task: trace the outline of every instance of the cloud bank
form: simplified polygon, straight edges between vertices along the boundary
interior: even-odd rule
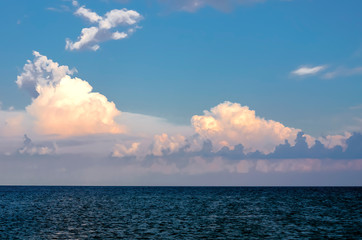
[[[95,51],[100,48],[99,44],[106,41],[113,40],[118,40],[126,38],[131,34],[138,28],[137,24],[143,17],[137,12],[133,10],[121,9],[114,9],[106,13],[103,17],[92,11],[84,6],[79,6],[78,1],[73,1],[73,5],[77,7],[77,9],[74,14],[85,19],[90,23],[95,25],[81,30],[81,34],[78,38],[76,42],[66,38],[66,44],[65,49],[70,51],[87,49]],[[125,29],[122,31],[114,30],[121,27]]]
[[[315,138],[303,133],[299,129],[286,126],[279,122],[262,118],[247,106],[226,101],[198,115],[192,116],[190,126],[174,126],[164,119],[132,113],[120,113],[113,102],[108,101],[104,95],[94,92],[89,83],[72,75],[77,71],[61,65],[35,51],[33,60],[26,63],[22,73],[18,76],[17,83],[20,88],[29,92],[32,97],[32,103],[23,111],[1,111],[0,120],[0,157],[9,162],[28,159],[37,160],[54,159],[54,166],[61,167],[59,172],[63,173],[72,167],[73,161],[79,164],[77,171],[71,173],[89,178],[101,172],[118,179],[122,176],[158,176],[162,175],[173,176],[195,176],[211,174],[247,174],[300,173],[342,171],[360,171],[362,167],[362,134],[353,133]],[[34,143],[28,136],[35,138]],[[24,140],[20,139],[25,133]],[[96,16],[89,15],[96,20]]]

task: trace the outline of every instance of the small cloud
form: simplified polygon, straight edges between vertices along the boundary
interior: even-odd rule
[[[62,5],[58,7],[50,7],[46,8],[46,10],[56,12],[69,12],[70,10],[69,6],[65,5]]]
[[[115,145],[112,153],[112,157],[118,157],[123,158],[121,157],[140,155],[143,157],[142,151],[141,147],[140,142],[133,142],[129,144],[121,143],[119,143]]]
[[[303,66],[291,72],[293,75],[302,76],[314,75],[322,71],[327,68],[325,65],[321,65],[319,66],[311,67]]]
[[[114,9],[106,13],[103,17],[92,11],[88,9],[83,6],[79,6],[78,2],[72,1],[74,6],[78,7],[74,14],[81,17],[85,19],[92,24],[96,25],[81,30],[81,34],[75,42],[69,39],[66,39],[66,44],[65,49],[72,51],[75,50],[80,50],[87,49],[95,51],[100,48],[99,43],[104,42],[110,40],[118,40],[126,38],[138,28],[137,24],[143,17],[137,12],[133,10],[121,9]],[[129,28],[124,31],[112,31],[110,30],[119,27]]]
[[[76,7],[80,5],[79,4],[77,1],[73,0],[72,3],[72,5]]]
[[[339,67],[333,71],[325,73],[323,76],[323,78],[328,79],[332,79],[338,77],[347,77],[355,75],[361,75],[362,73],[362,66],[359,67],[351,68],[349,68]]]

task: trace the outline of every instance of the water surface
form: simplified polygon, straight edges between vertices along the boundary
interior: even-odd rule
[[[362,188],[332,187],[39,187],[1,186],[0,191],[0,239],[85,239],[89,238],[108,239],[122,238],[139,239],[197,239],[201,238],[216,239],[276,239],[325,238],[362,239],[362,216],[361,212]]]

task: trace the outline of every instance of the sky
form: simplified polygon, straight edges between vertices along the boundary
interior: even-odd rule
[[[362,185],[362,28],[361,1],[288,0],[145,0],[102,0],[82,1],[62,0],[46,1],[6,0],[0,2],[0,26],[2,33],[0,40],[0,185],[188,185],[277,186]]]

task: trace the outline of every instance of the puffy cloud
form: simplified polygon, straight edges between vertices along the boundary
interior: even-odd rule
[[[186,147],[187,142],[185,137],[181,135],[177,135],[171,136],[165,133],[159,135],[155,135],[152,140],[143,139],[139,141],[127,141],[124,143],[119,143],[115,144],[113,151],[111,155],[114,157],[119,157],[134,156],[139,159],[145,158],[148,155],[159,157],[160,156],[164,156],[176,153],[180,151],[181,149]]]
[[[85,18],[91,22],[99,22],[102,18],[97,13],[93,12],[90,10],[83,7],[79,7],[74,14],[78,16],[84,17]]]
[[[265,152],[272,152],[276,146],[284,142],[286,139],[292,142],[300,130],[287,127],[280,123],[272,120],[266,120],[255,115],[255,111],[251,110],[246,106],[242,106],[238,103],[224,102],[211,109],[210,111],[204,111],[204,115],[196,115],[192,117],[191,122],[196,132],[205,139],[210,139],[215,147],[220,148],[223,146],[231,147],[238,144],[242,144],[248,152],[258,150]]]
[[[346,140],[352,136],[352,134],[348,132],[345,132],[344,135],[328,135],[324,137],[319,137],[318,139],[325,147],[330,149],[333,148],[337,146],[343,146],[341,147],[345,150],[347,146],[346,144]]]
[[[325,65],[321,65],[319,66],[311,67],[303,66],[293,71],[292,70],[292,74],[299,76],[313,75],[318,73],[327,68],[326,67]]]
[[[78,38],[78,41],[73,43],[73,42],[68,39],[66,41],[66,49],[71,50],[77,50],[81,49],[86,46],[95,51],[98,49],[99,49],[99,45],[94,43],[99,42],[99,40],[96,40],[96,37],[99,31],[100,30],[96,27],[91,27],[89,28],[84,28],[81,30],[81,34]]]
[[[171,153],[176,152],[182,147],[184,147],[186,143],[185,140],[186,140],[184,136],[180,135],[172,136],[169,137],[166,133],[162,133],[164,134],[154,136],[154,141],[153,145],[152,154],[156,156],[160,156]]]
[[[140,147],[140,142],[134,142],[129,145],[131,146],[127,146],[124,144],[116,144],[112,153],[112,156],[115,157],[121,157],[130,156],[139,155]]]
[[[50,59],[36,51],[33,51],[33,54],[35,57],[34,61],[27,60],[27,64],[25,64],[23,68],[23,72],[17,78],[16,85],[17,83],[18,87],[26,90],[30,93],[32,97],[37,97],[39,93],[36,89],[37,86],[55,85],[58,84],[61,79],[67,75],[71,75],[75,73],[77,69],[71,69],[67,66],[60,65],[56,62],[54,62]]]
[[[119,25],[125,25],[125,26],[129,25],[133,25],[140,21],[142,17],[139,13],[133,10],[121,9],[122,10],[116,9],[110,11],[105,14],[104,18],[101,18],[99,22],[99,27],[102,29],[109,29],[117,27]]]
[[[73,5],[79,8],[73,13],[77,16],[82,17],[91,23],[97,25],[88,28],[84,28],[81,30],[81,34],[78,38],[78,40],[74,42],[69,39],[66,39],[66,44],[65,49],[70,50],[75,50],[90,49],[94,51],[99,50],[99,43],[110,40],[117,40],[126,38],[138,28],[137,24],[143,17],[137,12],[133,10],[121,9],[114,9],[108,12],[102,17],[96,13],[88,9],[83,6],[78,7],[79,6],[78,2],[73,3]],[[120,26],[124,26],[125,30],[121,32],[117,31],[111,31],[111,29],[115,28]]]
[[[105,96],[99,93],[92,92],[92,88],[89,83],[78,78],[71,78],[67,73],[72,73],[67,66],[61,66],[34,51],[35,59],[34,63],[28,61],[24,68],[24,72],[18,77],[18,84],[21,88],[24,82],[31,83],[37,93],[37,97],[33,99],[31,104],[26,109],[29,114],[35,119],[35,129],[42,134],[55,134],[64,136],[93,134],[98,133],[120,133],[124,130],[113,119],[120,114],[113,102],[109,102]]]

